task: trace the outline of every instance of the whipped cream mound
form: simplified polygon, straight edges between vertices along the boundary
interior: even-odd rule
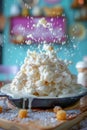
[[[24,94],[28,95],[42,96],[55,97],[59,97],[67,95],[71,93],[75,93],[77,88],[78,88],[78,85],[74,85],[76,84],[76,77],[70,73],[69,69],[67,68],[67,64],[62,60],[58,58],[57,53],[52,46],[48,45],[43,45],[43,48],[41,52],[37,52],[28,50],[27,53],[27,55],[24,61],[24,63],[21,67],[20,70],[15,77],[12,82],[10,86],[11,91],[14,93],[19,93],[19,94],[23,92]]]

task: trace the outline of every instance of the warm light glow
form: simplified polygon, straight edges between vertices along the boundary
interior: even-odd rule
[[[84,4],[84,0],[78,0],[78,2],[81,6],[82,5]]]

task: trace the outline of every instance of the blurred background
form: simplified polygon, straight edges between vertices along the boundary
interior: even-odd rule
[[[43,45],[43,43],[49,44],[51,43],[54,47],[54,48],[59,50],[58,55],[61,58],[65,60],[70,60],[70,64],[72,61],[72,63],[69,67],[70,71],[74,74],[78,74],[76,67],[77,62],[84,60],[82,59],[87,56],[87,0],[0,0],[0,63],[1,65],[10,66],[18,66],[20,67],[23,63],[27,50],[29,49],[38,51],[38,44]],[[32,33],[37,30],[30,29],[31,27],[33,28],[36,22],[37,26],[38,25],[38,35],[35,40],[35,37],[32,38]],[[44,34],[43,36],[41,31],[40,33],[41,26],[39,28],[39,24],[43,26],[44,30]],[[48,21],[50,21],[52,25],[52,31],[50,28]],[[49,28],[52,32],[50,35],[50,32],[46,33],[46,30]],[[57,26],[58,21],[60,23],[57,28]],[[49,40],[49,36],[53,37]],[[44,37],[41,40],[40,37]],[[58,33],[59,29],[61,31]]]

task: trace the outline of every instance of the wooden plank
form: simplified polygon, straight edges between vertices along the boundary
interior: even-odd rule
[[[44,127],[43,125],[43,127],[39,125],[38,127],[38,122],[37,121],[35,122],[30,122],[27,124],[21,124],[13,121],[9,121],[2,119],[0,119],[0,127],[5,129],[8,130],[13,130],[11,129],[18,130],[34,130],[32,129],[37,130],[66,130],[70,128],[82,120],[86,117],[87,117],[87,111],[85,112],[84,112],[75,118],[76,119],[65,121],[67,122],[63,122],[59,124],[57,125],[59,126],[51,127],[49,129],[49,126],[47,127],[48,126]]]
[[[81,121],[82,120],[86,117],[87,117],[87,105],[85,104],[84,103],[86,103],[86,101],[87,97],[84,102],[83,104],[83,106],[80,106],[80,102],[79,102],[73,106],[71,107],[69,107],[65,110],[72,110],[76,109],[77,110],[81,110],[81,113],[79,115],[72,119],[64,121],[58,121],[57,124],[51,125],[53,124],[46,125],[46,126],[41,124],[41,121],[38,120],[26,122],[27,123],[23,123],[14,119],[14,121],[10,121],[5,119],[0,119],[0,127],[5,129],[8,130],[66,130],[70,128]],[[51,111],[49,110],[48,110],[49,112]]]

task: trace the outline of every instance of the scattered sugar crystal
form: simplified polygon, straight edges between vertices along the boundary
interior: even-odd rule
[[[31,40],[27,40],[24,42],[28,45],[32,44],[32,41]]]
[[[66,43],[66,41],[62,42],[62,45],[65,45]]]
[[[27,28],[29,28],[29,25],[27,25]]]
[[[55,19],[51,18],[51,22],[53,22],[53,20]]]
[[[14,110],[13,112],[13,110],[9,110],[9,111],[4,112],[0,114],[0,118],[10,120],[14,120],[14,119],[18,114],[18,110]]]
[[[28,37],[26,38],[32,38],[33,40],[33,36],[34,35],[30,34],[26,36]]]
[[[34,25],[33,23],[33,27],[36,27],[35,23]]]
[[[78,47],[75,45],[73,45],[73,48],[76,49]]]

